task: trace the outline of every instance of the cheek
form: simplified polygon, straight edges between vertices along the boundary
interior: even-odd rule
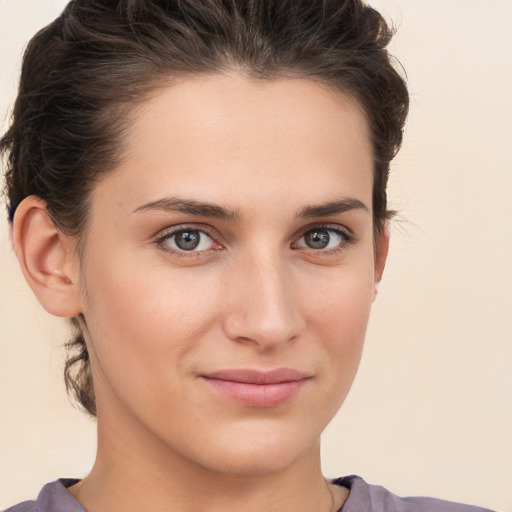
[[[189,331],[194,331],[198,326],[198,320],[209,318],[215,296],[214,290],[215,276],[208,272],[194,270],[172,269],[165,262],[145,265],[142,258],[131,263],[125,259],[124,265],[106,266],[90,265],[87,282],[89,302],[89,314],[99,320],[102,324],[115,326],[122,331],[137,333],[145,333],[149,343],[158,341],[152,337],[164,329],[182,331],[186,338]]]
[[[372,260],[362,261],[357,265],[338,269],[330,275],[319,281],[316,286],[308,286],[307,305],[304,309],[307,313],[307,322],[311,335],[321,346],[324,357],[322,363],[327,371],[325,373],[329,386],[336,388],[343,396],[343,390],[348,391],[357,370],[361,356],[374,293],[373,264]]]
[[[197,348],[198,342],[216,321],[219,301],[215,299],[215,280],[213,275],[195,275],[191,272],[177,272],[161,266],[130,265],[126,260],[123,266],[90,265],[87,273],[88,309],[85,315],[97,360],[101,366],[103,376],[109,380],[111,386],[124,389],[133,397],[146,394],[165,380],[165,384],[171,386],[181,370],[185,371],[186,362]]]
[[[333,348],[353,343],[361,343],[364,336],[374,295],[374,282],[373,259],[364,256],[355,263],[324,272],[315,279],[309,280],[305,287],[308,291],[302,294],[307,300],[306,310],[308,315],[308,323],[323,331],[327,340],[334,344]]]
[[[307,413],[301,420],[301,425],[308,425],[319,434],[340,408],[350,390],[359,366],[373,297],[373,270],[372,261],[363,259],[360,264],[319,271],[314,279],[302,279],[303,286],[298,293],[303,299],[302,308],[307,328],[307,333],[301,346],[303,360],[315,360],[318,372],[314,398],[308,406]]]

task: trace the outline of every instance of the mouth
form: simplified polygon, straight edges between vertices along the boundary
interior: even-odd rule
[[[201,376],[204,381],[215,391],[243,405],[251,407],[276,407],[289,401],[298,393],[311,378],[308,374],[287,368],[281,368],[271,371],[262,371],[250,369],[232,369],[213,372]]]

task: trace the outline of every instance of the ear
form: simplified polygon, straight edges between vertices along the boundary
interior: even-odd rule
[[[381,281],[388,255],[390,238],[389,222],[386,221],[380,234],[375,238],[375,267],[374,271],[375,279],[374,295],[373,300],[375,300],[378,292],[378,286]]]
[[[61,317],[77,317],[81,312],[79,289],[79,267],[72,240],[58,231],[47,212],[46,203],[36,196],[29,196],[22,201],[16,210],[13,222],[12,232],[15,251],[25,278],[41,304],[49,313]]]

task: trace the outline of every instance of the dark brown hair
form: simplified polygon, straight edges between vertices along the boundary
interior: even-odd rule
[[[9,130],[0,141],[0,153],[7,155],[7,205],[11,222],[19,202],[29,195],[37,195],[46,202],[48,212],[59,230],[82,241],[87,229],[89,192],[97,181],[118,165],[123,155],[123,135],[133,109],[151,93],[176,78],[232,70],[254,79],[271,80],[292,76],[319,80],[356,98],[364,110],[371,130],[375,166],[374,171],[373,204],[375,233],[379,234],[390,213],[387,209],[386,189],[390,162],[401,145],[403,128],[408,109],[408,94],[404,80],[397,71],[386,49],[394,33],[379,13],[359,0],[72,0],[60,16],[31,40],[25,52],[19,89]],[[91,415],[96,415],[94,389],[84,338],[74,320],[77,331],[67,346],[70,350],[65,372],[67,388]]]

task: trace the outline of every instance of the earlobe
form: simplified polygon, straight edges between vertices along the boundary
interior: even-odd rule
[[[13,241],[15,250],[25,278],[41,304],[51,314],[62,317],[75,317],[81,313],[80,305],[77,267],[70,240],[58,231],[47,212],[45,202],[36,196],[29,196],[22,201],[16,211],[13,222]]]
[[[378,292],[378,287],[382,278],[388,254],[390,238],[389,223],[390,222],[386,221],[380,234],[376,237],[375,244],[375,278],[374,295],[373,300],[375,300]]]

